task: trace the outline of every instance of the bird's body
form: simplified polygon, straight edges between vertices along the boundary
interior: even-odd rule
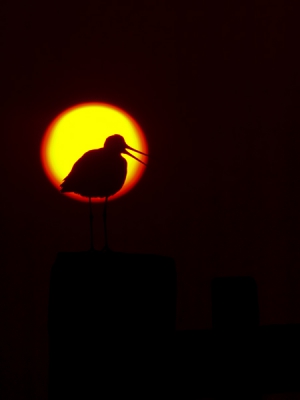
[[[61,192],[73,192],[85,197],[94,198],[100,198],[112,196],[121,189],[125,181],[127,173],[127,161],[118,153],[111,152],[104,148],[87,151],[73,166],[71,171],[61,185]]]

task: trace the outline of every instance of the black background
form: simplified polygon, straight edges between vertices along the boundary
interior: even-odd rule
[[[88,0],[83,2],[59,1],[2,2],[1,19],[1,186],[1,341],[1,390],[5,399],[47,399],[48,359],[47,313],[50,271],[58,251],[87,250],[89,245],[88,205],[67,198],[54,189],[43,172],[40,160],[40,145],[45,130],[54,117],[68,107],[86,101],[108,102],[122,108],[134,117],[144,129],[152,156],[144,177],[129,194],[108,204],[108,229],[112,248],[118,251],[159,254],[175,257],[178,277],[177,329],[181,330],[211,328],[210,282],[216,276],[249,275],[255,278],[258,288],[261,325],[300,323],[299,264],[300,215],[299,210],[299,151],[300,147],[299,90],[299,8],[296,1],[275,0],[214,2],[210,1],[117,0],[103,1]],[[101,205],[96,205],[96,242],[99,249],[103,243]]]

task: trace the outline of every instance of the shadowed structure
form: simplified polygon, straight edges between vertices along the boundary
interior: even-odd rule
[[[111,396],[130,393],[133,398],[146,398],[151,393],[163,390],[162,383],[167,390],[166,379],[175,329],[176,307],[176,272],[175,263],[172,258],[155,255],[118,253],[112,252],[86,251],[88,252],[59,253],[51,272],[49,308],[49,324],[50,364],[49,399],[79,398],[99,398],[107,393]]]
[[[214,389],[214,400],[224,399],[224,396],[232,399],[261,400],[258,369],[259,364],[257,351],[258,339],[259,317],[259,310],[257,288],[255,280],[251,277],[243,276],[232,276],[228,277],[219,277],[212,280],[211,288],[212,302],[212,334],[214,343],[215,361],[214,367],[216,382]]]
[[[261,400],[267,394],[299,392],[299,342],[300,325],[287,325],[259,326],[259,315],[256,283],[252,277],[227,277],[214,279],[212,283],[213,329],[175,332],[176,299],[176,271],[174,259],[153,255],[92,252],[59,253],[51,272],[49,308],[49,342],[50,346],[49,385],[49,399],[62,399],[74,397],[95,398],[108,392],[115,397],[130,394],[132,398],[147,398],[159,395],[165,398],[192,399],[197,398]]]
[[[121,189],[125,181],[127,173],[127,163],[121,154],[126,154],[143,164],[147,165],[126,150],[129,149],[145,156],[146,154],[134,149],[127,145],[124,139],[121,135],[116,134],[108,137],[105,142],[103,148],[96,149],[88,151],[79,159],[74,164],[70,173],[63,181],[61,185],[61,193],[72,192],[89,198],[90,212],[91,249],[94,249],[93,240],[93,227],[92,229],[93,218],[91,204],[91,198],[105,198],[104,210],[103,212],[104,228],[105,244],[104,249],[108,250],[106,223],[106,210],[108,197],[113,195]]]

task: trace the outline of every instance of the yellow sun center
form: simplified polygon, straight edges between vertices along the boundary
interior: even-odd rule
[[[145,137],[141,129],[135,120],[124,111],[114,106],[102,103],[83,103],[68,109],[55,118],[46,131],[42,142],[41,151],[42,163],[47,176],[55,187],[60,191],[60,185],[65,177],[69,174],[75,162],[87,151],[103,147],[106,137],[116,134],[123,136],[127,144],[131,147],[144,153],[148,153],[147,145]],[[122,155],[127,161],[127,176],[124,184],[121,190],[109,199],[114,199],[128,192],[137,182],[144,172],[145,166],[130,157],[126,155]],[[81,201],[87,201],[87,198],[71,193],[65,193],[70,197],[74,198]],[[138,154],[138,158],[144,162],[146,161],[146,157]],[[103,199],[97,199],[97,201],[103,201]]]

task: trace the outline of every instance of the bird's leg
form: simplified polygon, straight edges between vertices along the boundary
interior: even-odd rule
[[[109,250],[108,246],[107,229],[107,205],[108,197],[105,198],[103,214],[104,230],[104,239],[105,241],[104,250]]]
[[[89,202],[90,218],[90,236],[91,246],[91,250],[94,250],[94,246],[93,233],[93,219],[92,206],[91,197],[89,197]]]

